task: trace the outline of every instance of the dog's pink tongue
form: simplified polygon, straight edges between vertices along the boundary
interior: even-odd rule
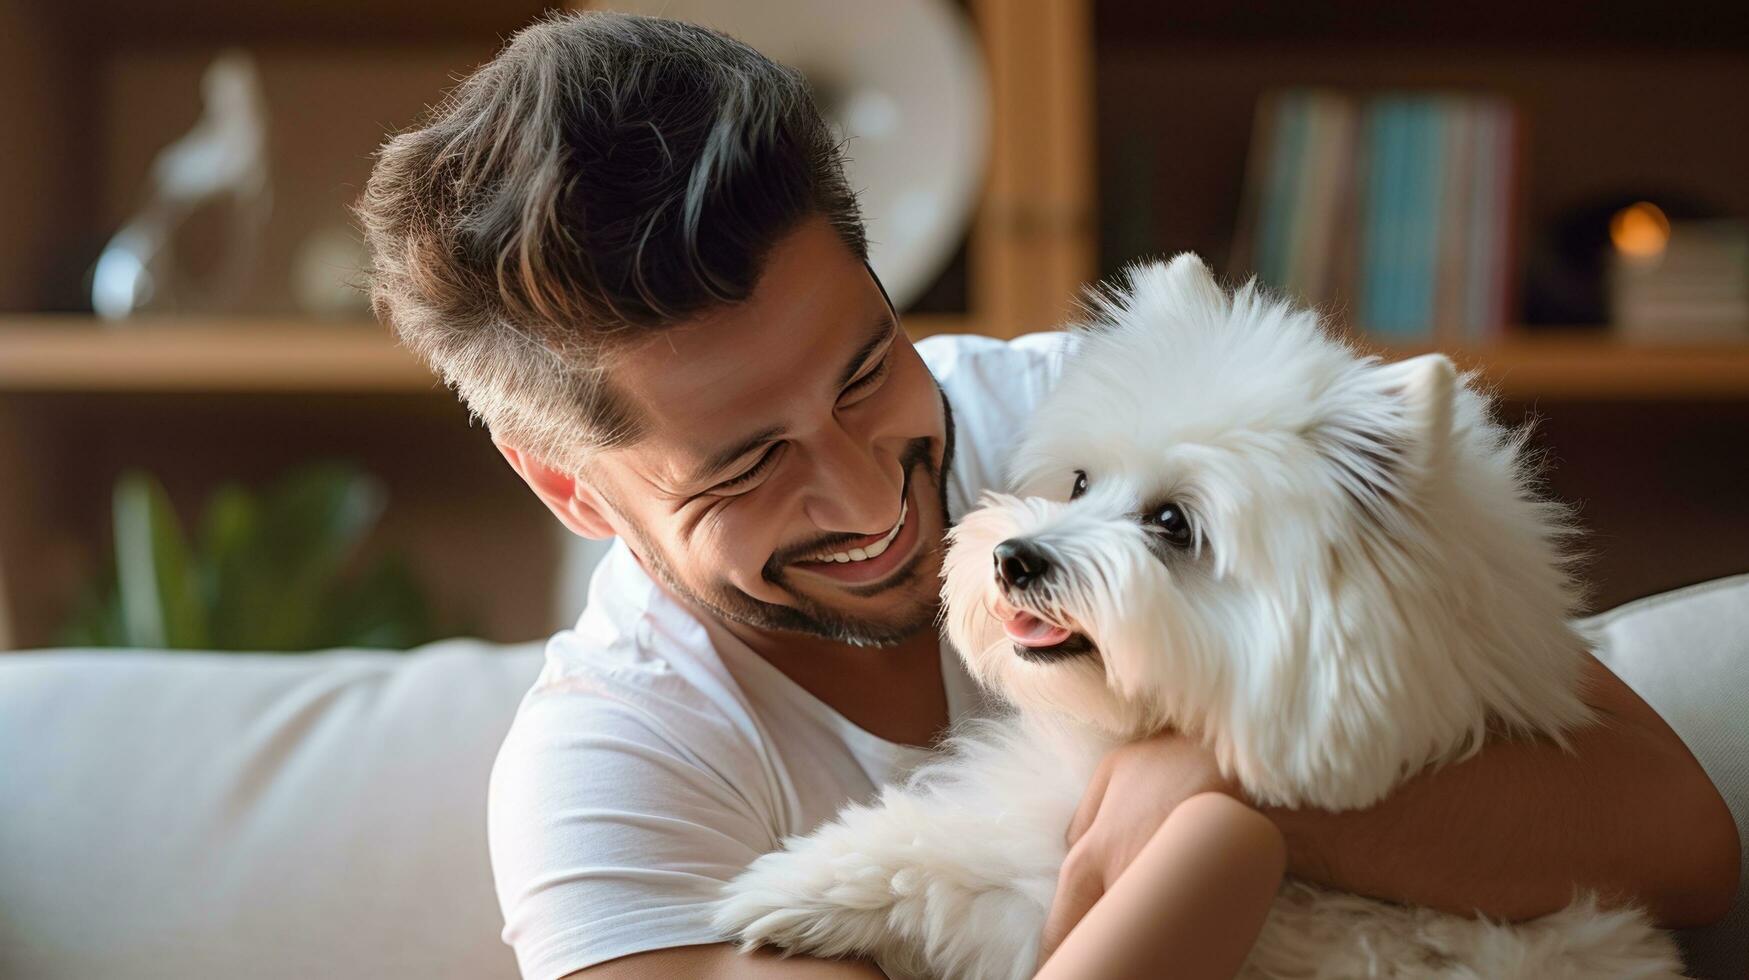
[[[1016,611],[1013,617],[1003,620],[1003,626],[1008,636],[1017,643],[1029,647],[1049,647],[1063,642],[1071,637],[1071,632],[1065,628],[1045,621],[1026,612]]]

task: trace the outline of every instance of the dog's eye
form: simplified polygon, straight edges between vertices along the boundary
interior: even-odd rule
[[[1070,501],[1076,499],[1083,495],[1088,490],[1088,481],[1087,474],[1081,470],[1074,470],[1076,478],[1069,497]]]
[[[1192,529],[1187,515],[1177,504],[1169,502],[1162,505],[1145,519],[1145,523],[1169,543],[1176,547],[1185,548],[1190,546],[1193,540]]]

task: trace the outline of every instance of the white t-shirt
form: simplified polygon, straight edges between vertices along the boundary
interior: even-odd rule
[[[851,801],[863,801],[925,759],[926,750],[889,741],[860,728],[725,633],[709,631],[650,578],[622,542],[616,542],[596,569],[579,623],[549,639],[543,670],[521,703],[491,773],[488,806],[489,841],[506,942],[513,947],[525,980],[550,980],[600,962],[641,951],[722,941],[708,921],[722,884],[789,835],[809,832]],[[1000,488],[1014,437],[1059,373],[1070,335],[1047,331],[1005,342],[981,336],[943,335],[923,339],[916,347],[949,400],[955,427],[955,456],[947,487],[949,520],[957,520],[986,488]],[[951,718],[957,720],[987,707],[959,659],[944,640],[940,656]]]

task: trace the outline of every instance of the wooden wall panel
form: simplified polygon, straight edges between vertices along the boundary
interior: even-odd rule
[[[0,311],[31,310],[66,304],[76,288],[81,231],[88,213],[72,190],[89,167],[88,155],[79,151],[86,126],[71,46],[45,11],[46,4],[5,0],[0,3]]]

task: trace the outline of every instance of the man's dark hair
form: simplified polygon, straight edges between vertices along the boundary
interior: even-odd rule
[[[615,344],[750,295],[772,245],[808,215],[824,215],[857,258],[867,260],[858,202],[846,181],[840,144],[818,110],[803,76],[722,33],[685,23],[611,12],[548,14],[515,35],[499,54],[452,90],[420,126],[384,143],[357,207],[372,257],[371,296],[375,315],[449,383],[498,439],[575,474],[588,451],[626,443],[638,436],[636,415],[609,383],[605,368]]]

